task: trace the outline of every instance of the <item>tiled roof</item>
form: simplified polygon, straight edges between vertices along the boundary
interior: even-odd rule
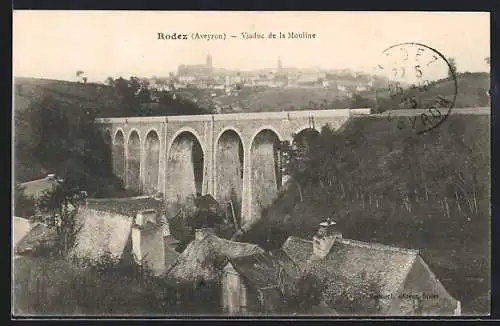
[[[306,266],[308,258],[312,255],[313,246],[312,241],[305,240],[300,238],[290,236],[284,243],[282,246],[282,250],[286,253],[299,268],[302,271]]]
[[[18,255],[22,255],[30,252],[34,252],[40,249],[45,248],[49,248],[53,246],[56,242],[57,238],[57,231],[42,223],[37,222],[32,224],[32,226],[29,230],[17,243],[14,248],[14,252]]]
[[[177,260],[179,253],[175,251],[173,246],[166,240],[168,239],[163,239],[165,240],[164,245],[164,250],[165,266],[165,270],[169,270]]]
[[[24,238],[29,232],[32,229],[33,225],[28,219],[19,217],[13,217],[12,231],[13,245],[16,246],[22,238]]]
[[[162,206],[162,201],[149,196],[142,196],[140,197],[114,198],[107,198],[101,199],[91,198],[87,199],[87,208],[96,210],[109,212],[131,217],[135,217],[138,212],[142,210],[151,209],[155,209],[158,213]]]
[[[168,273],[168,277],[182,281],[191,281],[200,279],[213,281],[218,279],[224,265],[228,259],[242,256],[251,255],[255,253],[264,253],[263,249],[253,244],[241,243],[219,238],[215,235],[207,235],[206,237],[192,241],[180,255],[175,263]]]
[[[311,273],[322,279],[327,279],[327,290],[331,295],[349,292],[353,300],[358,296],[366,295],[367,288],[377,291],[377,295],[389,297],[397,295],[419,254],[418,250],[406,249],[375,243],[371,243],[341,238],[336,240],[327,256],[322,259],[313,255],[313,245],[311,241],[293,237],[289,237],[282,246],[282,250],[298,265],[307,273]],[[380,310],[388,308],[390,300],[380,300]]]
[[[24,194],[29,197],[32,196],[36,199],[40,198],[45,192],[53,189],[59,185],[58,179],[52,178],[47,177],[45,178],[31,181],[20,184],[24,190]]]
[[[279,264],[283,267],[287,275],[294,279],[300,276],[300,271],[299,267],[290,257],[284,250],[281,249],[269,252],[270,256],[277,260]]]
[[[232,258],[229,260],[238,273],[242,275],[247,282],[256,289],[271,287],[276,287],[280,285],[279,279],[284,271],[278,261],[269,255],[264,253],[258,253],[251,255]]]
[[[365,300],[367,291],[377,291],[374,295],[391,296],[396,297],[418,255],[418,251],[399,248],[383,245],[345,239],[337,239],[325,259],[317,259],[312,255],[306,265],[306,270],[322,279],[329,279],[328,285],[330,292],[336,294],[349,292],[353,299]],[[392,300],[381,300],[380,310],[386,309]]]
[[[81,229],[77,236],[77,244],[73,250],[73,254],[80,257],[84,257],[93,259],[102,257],[106,252],[119,259],[122,255],[130,235],[133,219],[123,215],[100,211],[89,209],[81,209],[77,216]]]

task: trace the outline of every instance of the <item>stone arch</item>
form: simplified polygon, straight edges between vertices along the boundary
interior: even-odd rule
[[[127,144],[127,173],[126,178],[127,188],[135,192],[140,193],[140,175],[141,153],[141,142],[138,130],[132,129],[129,134]]]
[[[309,127],[305,127],[300,129],[295,133],[293,135],[293,140],[294,145],[301,146],[305,146],[309,149],[315,146],[312,146],[316,144],[317,140],[320,135],[320,131],[315,128]]]
[[[273,130],[265,128],[259,131],[252,139],[250,151],[250,212],[249,217],[251,222],[258,220],[261,216],[262,210],[271,204],[276,197],[281,186],[281,174],[278,162],[280,135]]]
[[[144,164],[144,180],[143,191],[148,194],[153,194],[158,192],[159,174],[160,152],[160,138],[158,132],[154,129],[150,129],[146,134],[144,142],[144,150],[145,155]]]
[[[203,186],[205,167],[204,159],[205,155],[202,145],[196,134],[189,130],[180,130],[172,140],[168,151],[167,162],[167,169],[166,174],[168,178],[166,186],[166,197],[169,202],[184,202],[188,197],[193,196],[201,195]]]
[[[121,136],[123,139],[124,142],[124,136],[125,134],[122,128],[117,128],[115,131],[114,135],[113,136],[113,142],[114,142],[116,138],[120,133],[121,135]]]
[[[113,138],[113,149],[112,153],[113,169],[114,175],[121,179],[125,183],[125,169],[126,165],[125,148],[125,140],[123,131],[119,127],[116,131]]]
[[[237,225],[241,226],[241,213],[242,203],[243,181],[244,157],[244,149],[243,140],[238,132],[235,129],[227,128],[221,132],[217,138],[216,146],[215,171],[215,194],[216,198],[228,211],[231,215],[233,209]],[[227,205],[232,202],[232,207]]]
[[[181,128],[175,132],[168,144],[167,149],[167,153],[169,156],[172,146],[177,139],[179,135],[184,133],[186,132],[192,134],[196,139],[201,146],[203,151],[204,155],[206,154],[204,144],[203,146],[202,138],[196,130],[190,127],[183,127]]]
[[[294,134],[293,132],[292,138],[304,131],[315,131],[319,133],[321,132],[321,129],[316,125],[312,126],[309,124],[305,125],[303,125],[295,129]]]
[[[257,135],[261,133],[262,131],[267,130],[271,131],[277,136],[280,141],[284,140],[284,139],[280,133],[275,127],[270,125],[266,125],[259,128],[250,138],[250,146],[252,146]]]

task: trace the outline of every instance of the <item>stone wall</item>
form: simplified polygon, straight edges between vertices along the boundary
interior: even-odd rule
[[[241,142],[238,135],[235,133],[227,130],[220,139],[217,146],[216,161],[220,163],[216,165],[216,176],[215,180],[216,188],[216,200],[224,206],[227,202],[231,201],[234,207],[236,219],[239,220],[241,216],[242,193],[243,185],[243,150]]]
[[[147,136],[145,143],[144,176],[144,180],[143,193],[148,194],[153,194],[159,191],[158,186],[159,180],[160,146],[160,142],[159,137],[155,131],[150,131]]]

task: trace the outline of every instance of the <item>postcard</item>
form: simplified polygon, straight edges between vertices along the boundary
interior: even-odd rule
[[[483,12],[416,12],[60,11],[13,10],[13,118],[12,317],[193,317],[317,317],[486,316],[490,314],[490,13]]]

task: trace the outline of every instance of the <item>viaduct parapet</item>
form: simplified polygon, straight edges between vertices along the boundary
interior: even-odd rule
[[[270,204],[277,194],[282,182],[277,162],[276,145],[283,141],[291,141],[308,131],[319,131],[328,124],[334,131],[340,128],[352,115],[369,114],[370,109],[296,111],[177,116],[106,118],[95,119],[101,125],[107,139],[112,146],[113,173],[121,178],[127,188],[135,190],[142,194],[163,193],[165,200],[170,203],[181,201],[190,195],[203,194],[210,194],[223,204],[231,202],[241,225],[250,224],[259,218],[262,208]]]

